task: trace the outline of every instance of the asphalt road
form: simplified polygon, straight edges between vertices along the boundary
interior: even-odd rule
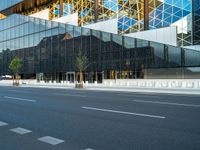
[[[200,150],[200,96],[186,95],[153,94],[137,93],[109,92],[82,90],[31,88],[13,87],[0,87],[0,150]]]

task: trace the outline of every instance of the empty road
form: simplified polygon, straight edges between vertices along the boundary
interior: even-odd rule
[[[179,95],[140,93],[112,92],[69,89],[56,89],[34,88],[0,86],[0,150],[200,150],[200,96],[190,95]]]

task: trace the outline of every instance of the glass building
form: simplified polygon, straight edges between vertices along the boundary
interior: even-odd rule
[[[193,44],[199,45],[200,39],[200,9],[198,0],[126,0],[122,1],[108,0],[91,1],[57,0],[28,0],[30,1],[14,0],[11,1],[3,0],[0,3],[0,75],[10,74],[9,65],[13,57],[17,55],[21,59],[22,65],[20,72],[22,78],[36,78],[48,81],[57,81],[66,80],[73,81],[77,79],[78,71],[75,65],[76,58],[79,50],[83,52],[89,60],[89,64],[84,73],[84,79],[91,82],[98,80],[100,82],[104,79],[154,79],[171,78],[175,79],[200,78],[200,49]],[[140,38],[136,38],[128,36],[131,32],[139,32],[143,33],[142,30],[152,30],[156,28],[169,27],[172,25],[177,27],[177,46]],[[106,32],[101,30],[90,28],[84,25],[93,24],[98,26],[98,24],[113,19],[117,20],[117,33]],[[70,21],[68,17],[76,13]],[[73,20],[75,16],[77,22],[75,25]],[[184,47],[184,45],[189,45],[189,47]]]

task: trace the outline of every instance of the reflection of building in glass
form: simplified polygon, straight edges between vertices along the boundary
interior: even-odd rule
[[[200,43],[200,5],[198,1],[191,2],[190,0],[92,0],[32,0],[26,1],[14,0],[12,4],[6,0],[1,0],[0,6],[0,74],[9,74],[8,65],[11,59],[14,55],[18,55],[23,61],[23,65],[21,73],[25,79],[40,73],[44,76],[45,80],[65,79],[67,71],[67,78],[75,77],[74,73],[76,69],[74,65],[77,53],[80,49],[89,57],[90,64],[85,73],[85,79],[95,80],[96,76],[100,81],[103,77],[108,79],[113,78],[199,78],[200,72],[200,52],[197,45],[195,49],[193,46]],[[148,25],[149,30],[145,31],[145,24]],[[146,6],[144,2],[149,2]],[[186,48],[185,46],[191,46]]]
[[[47,15],[50,20],[56,20],[61,17],[65,17],[65,19],[58,19],[64,21],[69,22],[66,18],[71,16],[70,20],[71,19],[75,20],[73,24],[76,24],[80,26],[91,24],[98,22],[102,22],[111,20],[116,18],[116,24],[111,21],[109,25],[113,24],[112,28],[116,28],[117,33],[122,34],[130,33],[134,32],[143,31],[145,23],[147,24],[149,29],[155,29],[163,27],[176,26],[177,28],[178,35],[177,39],[180,46],[186,45],[190,45],[198,41],[194,42],[193,27],[195,31],[196,30],[195,26],[199,28],[198,23],[199,5],[199,1],[195,0],[194,1],[188,0],[83,0],[35,0],[25,1],[21,0],[7,1],[1,1],[0,11],[3,10],[5,14],[19,13],[27,15],[30,15],[46,9],[48,9],[48,13]],[[147,7],[149,8],[145,9],[145,2]],[[145,17],[148,18],[145,21]],[[13,5],[13,7],[8,7]]]

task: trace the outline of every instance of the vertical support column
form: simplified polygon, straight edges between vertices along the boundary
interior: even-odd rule
[[[149,30],[149,0],[144,0],[144,30]]]
[[[185,65],[185,51],[182,47],[181,49],[181,67],[184,67]]]
[[[186,78],[185,77],[184,68],[185,70],[185,51],[182,47],[181,50],[181,69],[182,79]]]
[[[95,75],[95,80],[97,83],[98,79],[98,75],[96,70]]]
[[[192,41],[193,43],[191,44],[198,45],[200,44],[200,28],[199,24],[200,20],[200,12],[199,14],[200,10],[200,1],[198,0],[191,0],[192,10],[192,28],[193,26],[192,31]]]
[[[37,7],[37,1],[35,0],[33,2],[32,0],[34,10],[36,11]]]
[[[192,10],[191,12],[192,16],[191,14],[192,18],[192,26],[191,39],[191,43],[193,46],[194,42],[195,38],[194,40],[195,26],[195,21],[194,8],[194,0],[191,0]]]
[[[165,65],[164,63],[165,67],[168,67],[168,46],[166,45],[164,45],[164,55]]]
[[[97,22],[98,18],[98,4],[99,0],[95,0],[95,8],[94,6],[95,12],[95,22]]]
[[[60,12],[59,16],[62,17],[63,15],[63,0],[60,0]]]

